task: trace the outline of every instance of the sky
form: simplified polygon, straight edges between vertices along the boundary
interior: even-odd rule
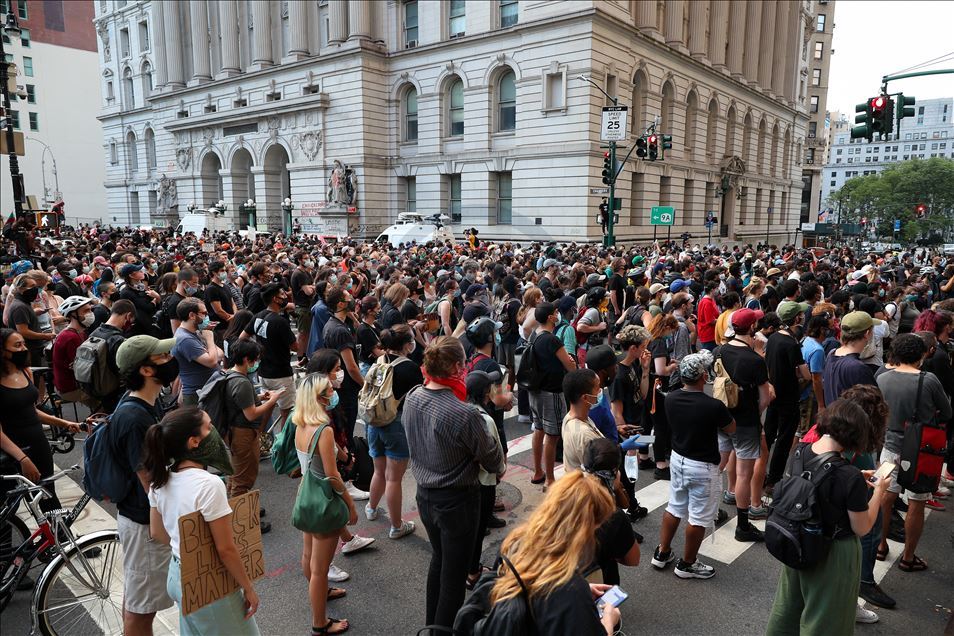
[[[882,75],[891,74],[954,51],[954,2],[946,0],[923,1],[915,0],[837,0],[834,4],[833,54],[830,71],[827,107],[829,111],[839,110],[853,120],[855,105],[879,93]],[[888,83],[889,93],[903,92],[920,100],[943,97],[954,97],[954,74],[900,80]],[[952,59],[915,70],[954,69],[954,55]]]

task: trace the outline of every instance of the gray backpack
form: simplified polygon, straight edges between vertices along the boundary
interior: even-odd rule
[[[108,365],[109,349],[109,339],[97,335],[98,330],[86,339],[77,350],[73,365],[74,377],[81,388],[92,397],[101,398],[108,396],[116,392],[120,387],[120,380],[117,374]]]

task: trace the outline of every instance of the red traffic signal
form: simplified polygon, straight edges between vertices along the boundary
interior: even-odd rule
[[[656,135],[650,135],[648,138],[648,140],[649,144],[653,144],[657,143],[657,139]]]
[[[919,218],[923,218],[926,212],[926,205],[922,204],[918,204],[915,208],[916,214]]]
[[[875,113],[880,113],[885,107],[887,103],[887,98],[883,95],[878,96],[870,99],[869,103],[871,110]]]

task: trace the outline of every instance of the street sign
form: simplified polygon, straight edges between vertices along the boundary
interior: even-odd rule
[[[901,221],[897,218],[894,222],[894,230],[895,232],[900,231],[901,227]]]
[[[651,225],[663,225],[670,226],[674,225],[675,211],[673,207],[665,206],[655,206],[651,208]]]
[[[705,219],[707,223],[714,223],[715,221],[715,213],[713,210],[709,210],[706,214],[706,219]]]
[[[806,222],[801,224],[801,231],[804,232],[814,232],[815,230],[816,224],[814,223],[810,223]]]
[[[590,195],[609,195],[609,187],[597,187],[595,188],[590,188]]]
[[[625,106],[611,106],[602,108],[602,113],[600,141],[621,141],[626,139],[628,117],[627,116],[628,108]]]

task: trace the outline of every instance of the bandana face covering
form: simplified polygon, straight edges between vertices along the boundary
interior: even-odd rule
[[[187,460],[199,463],[207,467],[211,467],[226,475],[233,475],[233,470],[228,449],[214,425],[207,436],[203,438],[195,449],[188,450],[180,460]]]
[[[451,388],[457,398],[462,401],[466,401],[467,396],[465,380],[465,375],[463,371],[458,375],[446,378],[437,378],[429,376],[422,366],[421,369],[426,383],[431,382]]]

